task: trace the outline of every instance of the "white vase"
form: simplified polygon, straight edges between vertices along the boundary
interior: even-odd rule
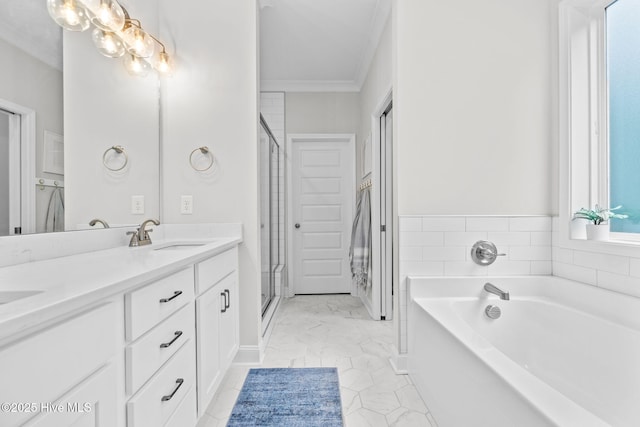
[[[587,239],[590,240],[604,241],[608,241],[610,233],[609,224],[602,224],[598,225],[592,224],[587,224],[586,229]]]

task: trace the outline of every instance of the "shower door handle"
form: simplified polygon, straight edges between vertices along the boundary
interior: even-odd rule
[[[295,226],[296,229],[299,229],[300,228],[300,224],[298,223],[296,223]]]

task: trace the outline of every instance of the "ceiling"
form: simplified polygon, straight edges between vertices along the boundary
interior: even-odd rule
[[[0,0],[0,38],[57,69],[62,70],[62,29],[49,17],[45,0]]]
[[[260,35],[261,91],[359,91],[363,83],[391,9],[391,0],[260,0]],[[57,69],[62,69],[62,29],[49,17],[44,0],[0,0],[0,38],[5,40]]]
[[[391,0],[260,0],[260,51],[261,91],[359,91],[363,83],[391,9]]]

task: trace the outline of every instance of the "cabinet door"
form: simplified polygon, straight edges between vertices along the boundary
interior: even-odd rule
[[[213,287],[196,300],[197,334],[197,341],[198,417],[202,416],[212,399],[218,385],[221,380],[221,368],[220,361],[219,340],[218,336],[220,315],[225,306],[223,296],[219,290],[219,287]]]
[[[219,294],[226,294],[223,298],[223,303],[226,303],[226,309],[221,313],[220,318],[219,341],[220,339],[220,361],[222,369],[225,370],[230,366],[237,352],[239,343],[238,330],[239,313],[238,306],[238,297],[237,274],[234,273],[221,282],[215,289],[219,289]]]
[[[35,402],[38,406],[43,402],[53,402],[67,391],[71,390],[111,360],[116,353],[117,340],[116,325],[116,309],[114,304],[107,304],[56,324],[48,328],[0,350],[0,402],[14,402],[18,403]],[[0,413],[0,426],[5,427],[19,426],[28,419],[34,417],[34,411]],[[41,407],[34,407],[35,412],[41,412]],[[46,405],[42,412],[47,411]]]
[[[47,407],[39,417],[24,425],[30,427],[112,427],[118,424],[116,419],[117,411],[116,407],[117,403],[117,379],[116,370],[113,364],[109,364],[79,385],[63,398]]]

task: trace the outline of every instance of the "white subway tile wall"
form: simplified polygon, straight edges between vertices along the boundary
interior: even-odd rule
[[[279,263],[283,266],[286,262],[286,246],[285,223],[285,212],[286,208],[285,199],[285,148],[286,144],[285,139],[285,96],[284,92],[262,92],[260,95],[260,111],[277,141],[280,148],[279,165],[278,171],[273,170],[273,177],[278,177],[280,183],[277,196],[273,194],[273,200],[278,200],[278,207],[280,211],[279,220],[279,224],[272,224],[279,227]]]
[[[616,292],[633,296],[640,297],[640,257],[634,257],[614,255],[564,248],[559,246],[559,236],[558,217],[554,217],[552,223],[552,270],[554,275],[596,286]]]
[[[400,293],[399,297],[400,311],[398,318],[400,323],[400,338],[399,349],[402,354],[407,352],[407,306],[406,277],[410,275],[439,276],[537,275],[550,275],[552,271],[552,218],[547,216],[400,216],[399,227]],[[488,240],[495,243],[499,252],[507,254],[497,259],[495,263],[489,266],[478,266],[471,259],[470,254],[472,245],[479,240]],[[636,268],[640,275],[640,262]]]

